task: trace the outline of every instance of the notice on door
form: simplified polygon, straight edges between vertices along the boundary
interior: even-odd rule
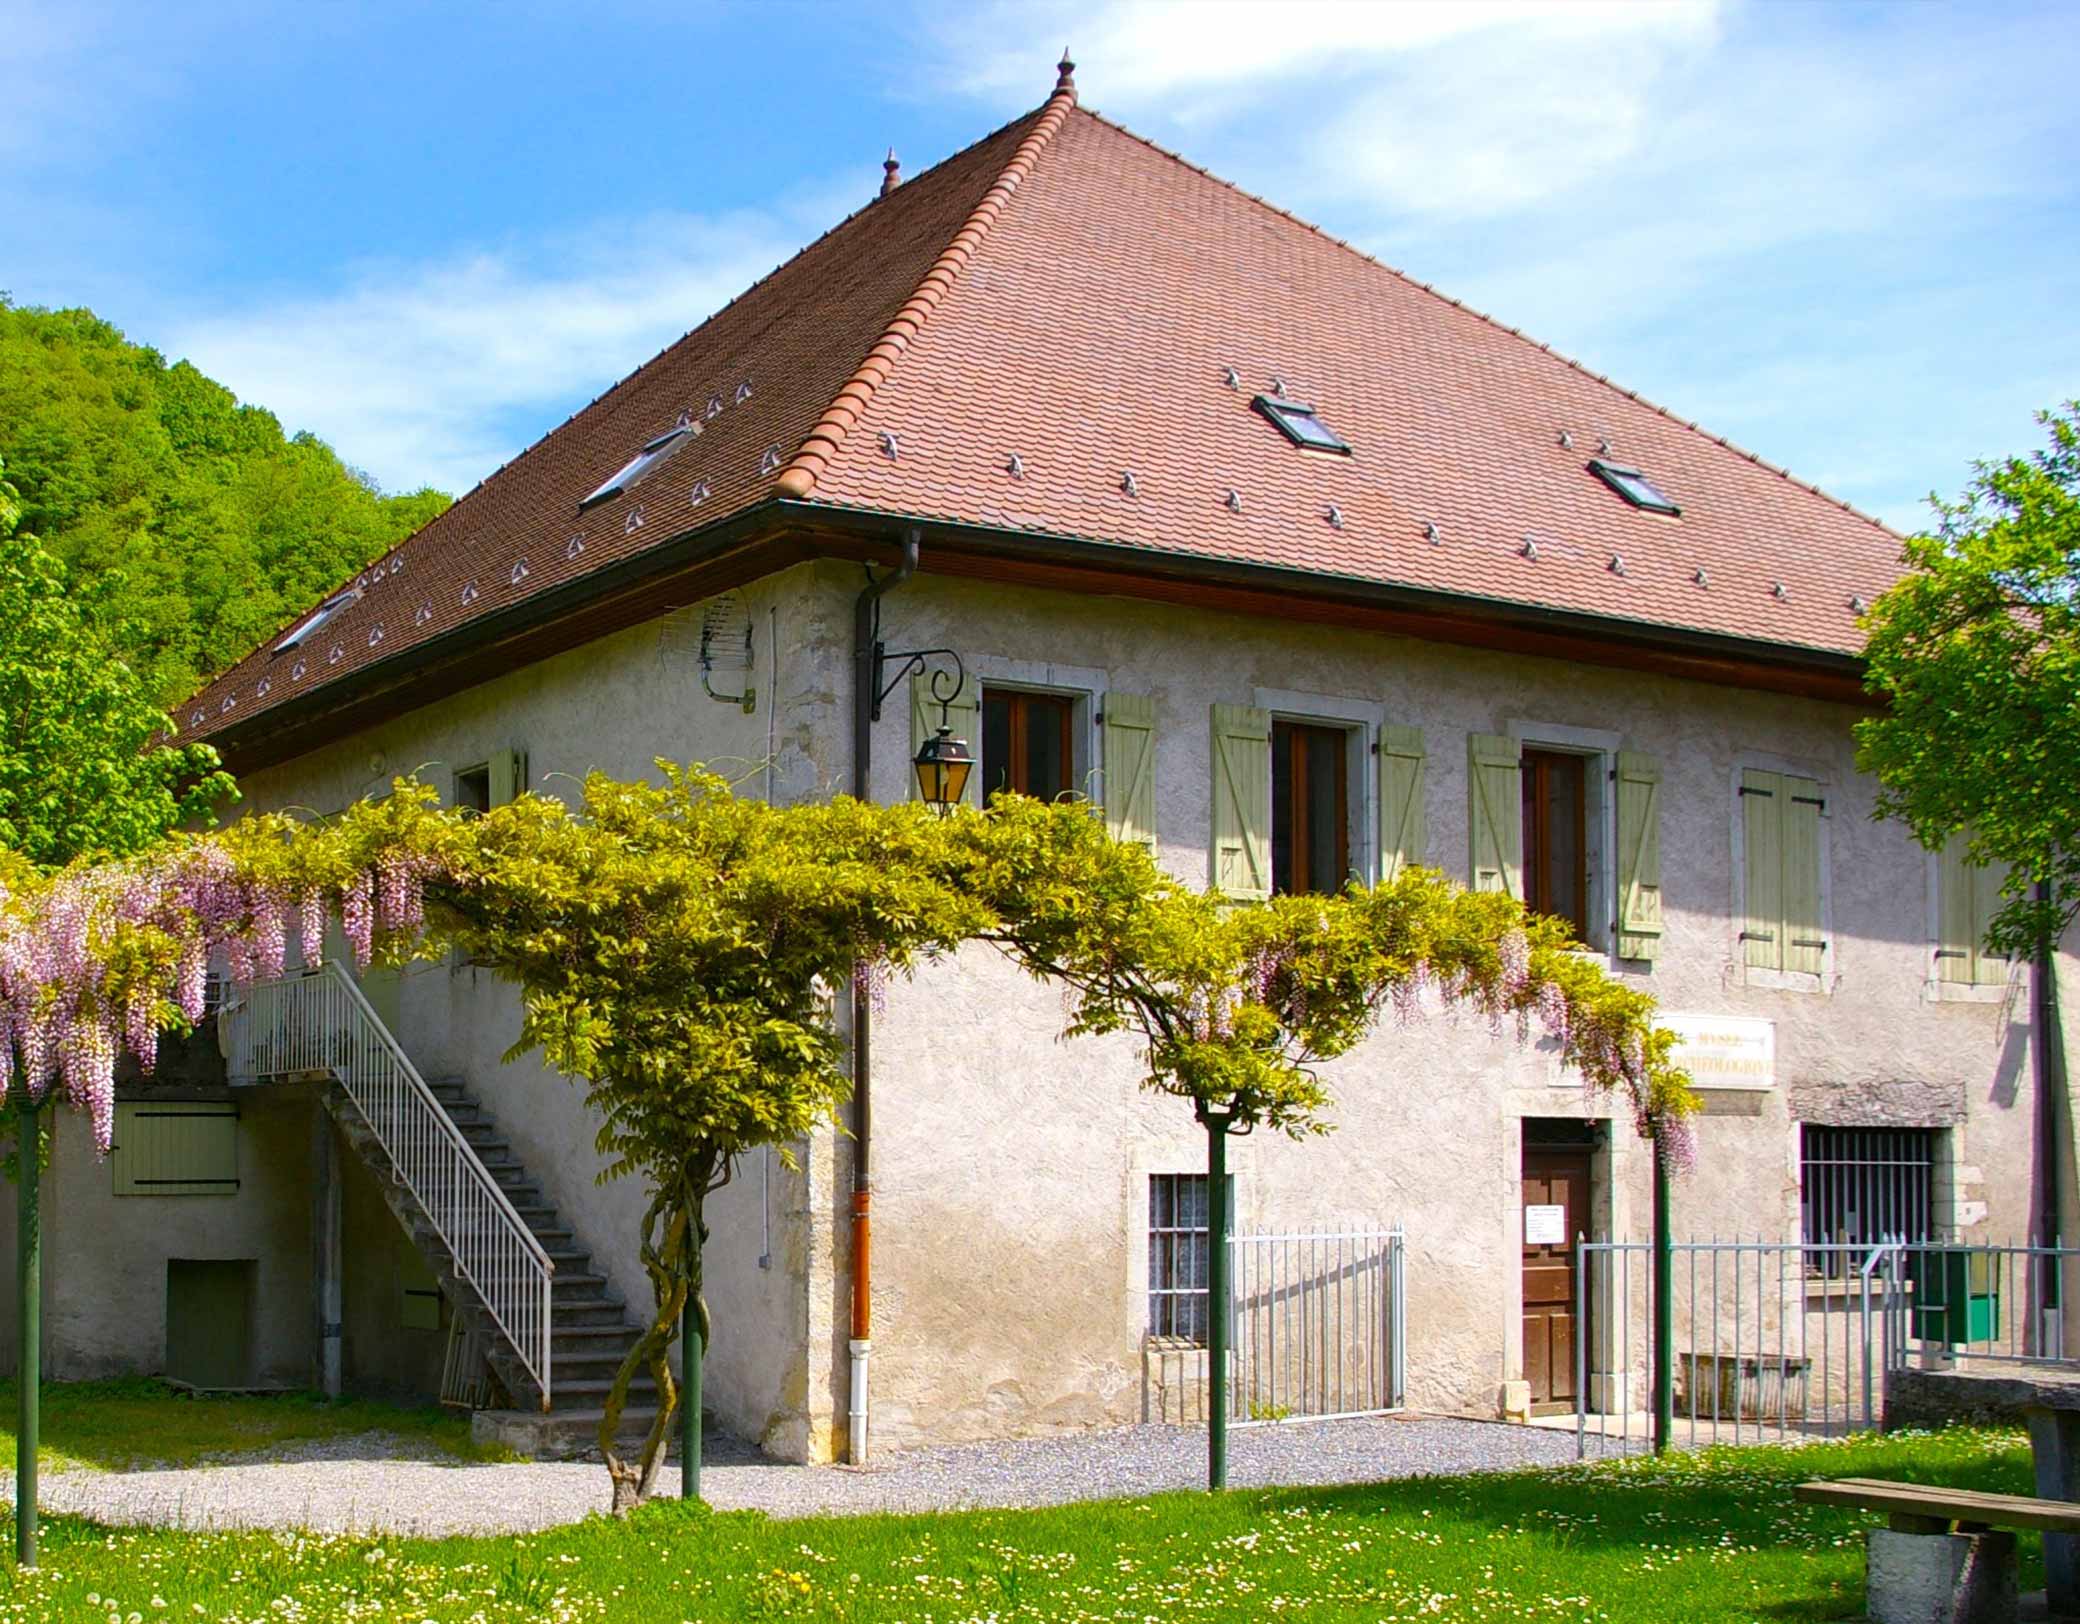
[[[1560,1245],[1566,1243],[1565,1224],[1566,1208],[1562,1205],[1527,1205],[1524,1209],[1525,1241],[1526,1245]]]

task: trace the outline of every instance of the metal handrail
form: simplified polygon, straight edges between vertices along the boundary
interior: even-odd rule
[[[255,984],[220,1012],[229,1076],[238,1083],[309,1071],[331,1074],[352,1100],[452,1259],[457,1275],[471,1287],[540,1391],[542,1409],[549,1409],[553,1334],[553,1261],[350,976],[334,961],[321,968]]]

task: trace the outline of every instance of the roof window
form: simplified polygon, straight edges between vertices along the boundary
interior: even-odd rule
[[[1674,516],[1680,516],[1680,507],[1638,469],[1612,463],[1599,458],[1591,460],[1587,466],[1591,472],[1633,506],[1647,511]]]
[[[1253,401],[1254,408],[1273,422],[1293,443],[1300,447],[1351,455],[1351,447],[1320,419],[1312,406],[1280,396],[1257,395]]]
[[[275,647],[275,653],[285,652],[298,646],[326,624],[339,613],[360,599],[363,594],[361,588],[357,586],[348,588],[328,598],[313,612],[291,630]]]
[[[582,510],[621,494],[651,473],[665,460],[700,432],[689,420],[647,443],[637,455],[582,500],[578,506]]]

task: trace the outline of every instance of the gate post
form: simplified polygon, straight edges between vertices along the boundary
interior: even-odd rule
[[[1208,1485],[1210,1491],[1224,1490],[1227,1481],[1228,1375],[1227,1371],[1231,1287],[1226,1162],[1226,1139],[1234,1113],[1203,1113],[1208,1133],[1208,1226],[1209,1230],[1208,1307],[1209,1410]]]
[[[1672,1345],[1674,1334],[1674,1310],[1672,1290],[1673,1260],[1670,1174],[1663,1132],[1657,1132],[1653,1142],[1653,1272],[1652,1285],[1654,1322],[1652,1372],[1655,1411],[1654,1424],[1654,1453],[1666,1454],[1673,1437]]]

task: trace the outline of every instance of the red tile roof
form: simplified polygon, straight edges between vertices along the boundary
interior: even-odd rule
[[[295,656],[258,650],[181,710],[184,735],[206,736],[500,609],[779,496],[794,502],[1105,541],[1161,554],[1260,564],[1845,656],[1861,648],[1854,610],[1898,575],[1899,540],[1879,524],[1768,464],[1078,107],[1068,82],[1046,105],[862,210],[489,479],[367,574],[368,593]],[[685,411],[703,435],[625,496],[577,515],[576,502]],[[1352,446],[1350,457],[1299,449],[1250,405],[1282,384]],[[1633,509],[1586,468],[1607,447],[1609,460],[1640,468],[1683,509],[1678,520]]]

